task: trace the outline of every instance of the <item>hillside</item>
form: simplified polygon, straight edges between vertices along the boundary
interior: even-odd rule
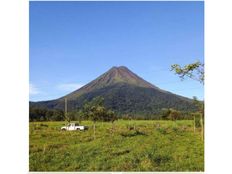
[[[115,111],[116,113],[121,114],[146,115],[150,115],[154,114],[159,113],[162,108],[173,108],[184,111],[189,111],[194,110],[194,106],[191,99],[177,95],[161,89],[154,85],[146,81],[134,73],[124,66],[118,67],[113,67],[105,73],[81,88],[67,95],[55,100],[48,101],[34,102],[30,102],[30,106],[47,108],[52,109],[64,109],[64,99],[67,98],[68,102],[68,110],[70,111],[74,109],[79,108],[83,105],[84,101],[90,101],[95,97],[100,96],[104,97],[105,101],[105,106]]]

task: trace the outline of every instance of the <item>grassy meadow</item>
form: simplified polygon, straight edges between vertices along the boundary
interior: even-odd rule
[[[30,122],[29,127],[29,170],[32,171],[204,171],[204,144],[201,138],[201,133],[200,128],[193,132],[193,120],[166,121],[142,120],[117,120],[112,129],[112,123],[104,122],[98,122],[96,125],[96,140],[93,136],[93,125],[91,121],[82,121],[81,125],[89,126],[89,130],[83,131],[61,131],[60,129],[66,122]]]

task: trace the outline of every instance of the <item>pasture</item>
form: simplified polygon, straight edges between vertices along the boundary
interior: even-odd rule
[[[61,131],[60,128],[66,122],[29,122],[29,170],[32,171],[204,171],[204,143],[201,138],[201,132],[199,127],[194,134],[193,129],[193,120],[166,121],[156,120],[117,120],[114,124],[107,122],[97,122],[96,127],[96,140],[93,136],[93,123],[90,121],[82,121],[81,125],[89,126],[89,130],[85,131]]]

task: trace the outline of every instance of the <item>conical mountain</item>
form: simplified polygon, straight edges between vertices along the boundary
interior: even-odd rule
[[[151,116],[160,112],[162,108],[173,108],[181,110],[188,111],[194,110],[194,106],[191,99],[177,95],[161,89],[150,83],[146,81],[134,73],[124,66],[117,67],[113,67],[105,73],[81,88],[65,96],[55,100],[50,101],[34,102],[31,103],[31,106],[43,107],[53,109],[64,109],[64,98],[67,98],[68,102],[68,111],[73,110],[79,108],[83,105],[84,101],[89,101],[98,96],[103,97],[105,102],[106,107],[111,109],[120,115],[128,114],[139,115]]]
[[[132,85],[139,86],[137,87],[151,88],[160,89],[146,81],[128,69],[128,68],[124,66],[121,66],[117,67],[113,67],[105,73],[100,76],[86,85],[79,89],[71,93],[66,96],[63,96],[69,99],[74,99],[82,94],[83,94],[94,91],[98,89],[99,89],[117,84],[123,84],[121,83]]]

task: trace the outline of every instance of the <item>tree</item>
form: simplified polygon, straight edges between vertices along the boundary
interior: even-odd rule
[[[181,114],[180,111],[178,111],[174,109],[170,109],[169,118],[174,121],[178,119],[179,118]]]
[[[44,108],[29,107],[29,120],[32,121],[46,121],[47,119],[46,114],[48,110]]]
[[[46,116],[45,116],[47,120],[50,120],[51,121],[54,114],[54,111],[53,110],[49,110],[46,112]]]
[[[34,107],[30,106],[29,109],[29,120],[32,121],[63,121],[65,117],[64,116],[64,112],[61,110],[57,110],[57,109],[55,110],[43,108]]]
[[[203,84],[204,84],[204,64],[199,61],[197,61],[194,63],[188,64],[182,67],[180,65],[176,64],[171,65],[171,71],[172,71],[176,72],[174,73],[180,76],[179,77],[183,80],[186,77],[190,78],[194,80],[196,80]]]
[[[85,117],[93,121],[94,136],[94,140],[96,138],[95,134],[96,130],[96,122],[102,118],[104,116],[101,116],[105,113],[105,109],[103,105],[104,101],[105,100],[101,97],[97,97],[95,98],[91,101],[89,102],[85,102],[84,106],[83,107],[83,113]]]
[[[182,67],[181,66],[177,64],[171,65],[171,71],[175,71],[175,74],[179,75],[179,76],[182,80],[186,77],[188,77],[194,80],[196,80],[203,84],[204,84],[204,64],[199,61],[194,62],[196,63],[189,64]],[[200,123],[201,121],[202,138],[203,140],[204,134],[204,102],[202,102],[198,101],[196,97],[193,97],[194,103],[197,108],[198,108],[198,112],[199,112],[201,116]],[[194,131],[195,133],[196,120],[197,120],[194,114]]]
[[[78,116],[79,118],[79,112],[76,110],[73,111],[69,112],[66,114],[66,120],[69,120],[69,122],[72,120],[79,120]]]
[[[107,115],[109,119],[109,121],[113,123],[116,119],[117,121],[117,117],[114,112],[115,111],[109,110],[107,111]]]
[[[79,122],[80,124],[81,122],[84,118],[84,114],[82,110],[79,110],[77,113],[77,118]]]
[[[171,109],[163,108],[161,111],[161,118],[164,120],[168,119],[169,116],[171,111],[169,110]]]
[[[85,103],[82,110],[81,110],[79,114],[80,114],[82,118],[84,117],[93,121],[94,137],[95,140],[96,125],[96,122],[99,121],[109,121],[113,123],[117,118],[112,110],[107,110],[104,106],[104,98],[102,97],[96,97],[89,102],[85,102]]]
[[[65,116],[63,111],[61,110],[54,110],[52,118],[52,120],[58,121],[62,121],[65,120]]]
[[[202,113],[203,116],[204,114],[204,102],[198,100],[196,96],[193,97],[193,102],[196,107],[197,107],[198,111],[198,112]]]

